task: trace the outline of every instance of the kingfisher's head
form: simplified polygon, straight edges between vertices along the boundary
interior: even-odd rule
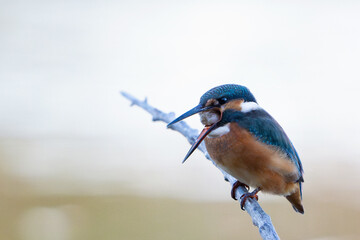
[[[235,110],[246,112],[257,108],[257,103],[255,98],[249,90],[245,87],[240,85],[232,84],[226,84],[211,89],[201,96],[199,104],[190,110],[180,116],[167,125],[169,126],[197,113],[201,114],[200,115],[200,119],[202,123],[205,127],[189,151],[184,160],[185,161],[190,155],[199,145],[204,138],[210,133],[220,126],[226,123],[221,122],[223,114],[225,111],[230,109]]]

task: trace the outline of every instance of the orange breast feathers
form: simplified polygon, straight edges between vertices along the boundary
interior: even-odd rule
[[[255,137],[236,123],[232,122],[222,128],[228,128],[228,131],[221,131],[225,134],[219,135],[210,135],[205,138],[206,147],[211,157],[221,168],[241,182],[253,187],[260,187],[265,192],[282,195],[288,195],[298,190],[298,185],[296,182],[299,177],[298,172],[295,165],[289,160],[285,154],[273,147],[257,141]],[[240,107],[240,102],[235,105]]]

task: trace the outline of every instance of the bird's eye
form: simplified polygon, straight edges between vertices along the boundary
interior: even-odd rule
[[[225,97],[223,97],[219,99],[218,100],[221,105],[227,102],[229,100]]]

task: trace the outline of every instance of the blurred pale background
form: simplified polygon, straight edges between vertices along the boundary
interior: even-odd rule
[[[287,132],[298,150],[305,169],[304,199],[305,215],[296,214],[284,198],[260,194],[260,203],[270,215],[281,237],[285,239],[357,239],[360,232],[360,162],[360,115],[357,105],[360,101],[360,3],[356,1],[195,1],[36,1],[0,1],[0,239],[30,240],[35,239],[233,239],[243,235],[245,239],[259,239],[258,234],[250,219],[230,197],[230,185],[224,181],[220,172],[198,152],[182,166],[181,161],[190,146],[182,136],[165,128],[164,124],[151,122],[151,116],[137,108],[130,108],[128,102],[118,94],[121,89],[142,99],[148,97],[149,103],[165,111],[173,111],[179,114],[195,105],[206,90],[223,83],[235,83],[248,86],[256,96],[259,103],[275,117]],[[194,127],[201,128],[197,116],[187,121]]]

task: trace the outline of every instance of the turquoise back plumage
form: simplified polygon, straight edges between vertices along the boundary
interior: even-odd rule
[[[298,181],[300,185],[300,192],[302,192],[303,173],[303,167],[297,152],[294,147],[292,143],[280,125],[265,110],[259,109],[261,110],[252,111],[244,113],[240,111],[234,110],[226,110],[223,115],[222,119],[219,125],[224,125],[230,122],[235,122],[241,127],[247,130],[255,136],[257,140],[262,142],[268,145],[271,145],[277,148],[288,156],[288,159],[294,163],[298,170],[299,176]]]

